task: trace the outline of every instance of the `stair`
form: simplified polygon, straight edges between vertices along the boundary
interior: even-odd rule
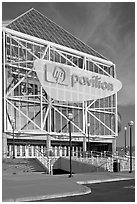
[[[3,173],[12,174],[24,173],[39,172],[46,172],[46,170],[43,166],[43,165],[38,162],[36,158],[17,158],[15,159],[6,159],[6,160],[2,162],[2,171]]]
[[[34,172],[45,172],[46,170],[42,164],[35,158],[31,158],[27,159],[28,161],[28,165],[31,171]]]

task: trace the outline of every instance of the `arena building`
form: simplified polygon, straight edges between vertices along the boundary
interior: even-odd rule
[[[13,145],[15,145],[15,157],[32,157],[36,154],[35,149],[39,149],[43,153],[50,149],[54,155],[67,155],[69,151],[69,132],[68,125],[69,121],[68,114],[72,113],[73,117],[71,122],[72,148],[74,155],[81,151],[96,151],[100,152],[107,151],[114,153],[116,150],[116,139],[118,135],[118,121],[117,98],[117,93],[122,87],[121,82],[116,79],[116,71],[115,64],[87,45],[34,9],[31,9],[7,24],[3,23],[3,58],[2,76],[3,82],[3,112],[2,116],[3,124],[3,157],[12,155]]]

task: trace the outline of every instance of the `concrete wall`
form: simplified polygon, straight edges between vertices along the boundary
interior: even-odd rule
[[[95,166],[91,164],[87,164],[83,162],[77,161],[76,161],[72,159],[72,172],[75,173],[80,173],[91,172],[95,172],[99,171],[101,172],[106,170],[103,168],[98,168]],[[69,173],[70,169],[70,160],[67,158],[60,157],[54,164],[53,169],[61,169],[65,171],[68,171]]]

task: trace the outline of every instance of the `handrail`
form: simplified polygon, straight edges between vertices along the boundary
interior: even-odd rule
[[[121,169],[127,169],[129,165],[130,157],[130,156],[123,157],[116,154],[114,155],[112,155],[112,153],[108,151],[101,152],[95,151],[89,151],[91,152],[79,150],[79,152],[77,148],[77,152],[76,150],[72,150],[72,157],[77,158],[81,158],[82,163],[83,162],[90,163],[94,165],[98,168],[105,166],[103,167],[109,170],[112,170],[112,166],[113,160],[115,163],[115,160],[120,163]],[[64,155],[65,157],[68,156],[69,156],[70,152],[68,148],[65,148],[61,147],[54,152],[55,151],[51,148],[44,148],[44,152],[40,149],[37,147],[35,147],[34,150],[34,155],[31,155],[36,158],[48,169],[48,173],[51,174],[53,169],[53,166],[55,162],[59,157]],[[134,168],[135,166],[135,158],[132,154],[132,162]],[[7,152],[9,156],[7,157],[12,157],[12,149],[10,152],[10,150]],[[29,157],[29,155],[27,155],[26,158]]]
[[[34,149],[38,152],[39,155],[40,153],[40,156],[36,156],[37,159],[48,169],[48,173],[51,174],[53,173],[53,165],[55,161],[56,161],[58,157],[55,157],[49,156],[49,153],[48,156],[44,155],[46,154],[42,152],[37,148]],[[46,151],[51,151],[51,149],[50,149]]]
[[[96,151],[95,153],[95,151],[91,153],[87,152],[88,153],[84,152],[81,152],[82,155],[81,155],[83,159],[81,161],[83,162],[90,163],[90,161],[89,159],[95,158],[93,159],[95,160],[91,160],[91,162],[94,166],[95,164],[97,168],[97,171],[100,167],[104,166],[105,169],[109,171],[113,171],[113,167],[112,165],[114,161],[115,161],[119,162],[122,169],[121,170],[127,169],[127,168],[129,164],[130,156],[129,158],[125,157],[123,157],[116,155],[112,155],[112,153],[109,157],[105,151],[105,154],[101,153]],[[135,157],[132,157],[132,160],[133,166],[134,168],[135,161]],[[104,163],[103,160],[104,159],[106,160]],[[99,165],[100,162],[101,164]],[[102,161],[103,163],[101,163]]]
[[[35,148],[35,151],[39,152],[37,153],[41,155],[39,156],[34,156],[48,169],[48,173],[52,172],[51,171],[50,159],[42,154],[42,152],[37,148]]]

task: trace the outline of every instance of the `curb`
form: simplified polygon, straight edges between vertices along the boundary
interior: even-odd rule
[[[127,180],[131,180],[135,178],[114,178],[112,179],[98,180],[84,181],[79,181],[76,183],[81,184],[91,184],[100,183],[111,182],[120,181]]]
[[[79,191],[75,192],[71,192],[60,194],[58,194],[44,195],[38,196],[26,197],[22,198],[8,199],[3,200],[3,202],[21,202],[34,201],[48,199],[60,198],[67,197],[71,196],[84,195],[91,193],[91,189],[85,186],[82,186],[82,190],[81,192]]]

